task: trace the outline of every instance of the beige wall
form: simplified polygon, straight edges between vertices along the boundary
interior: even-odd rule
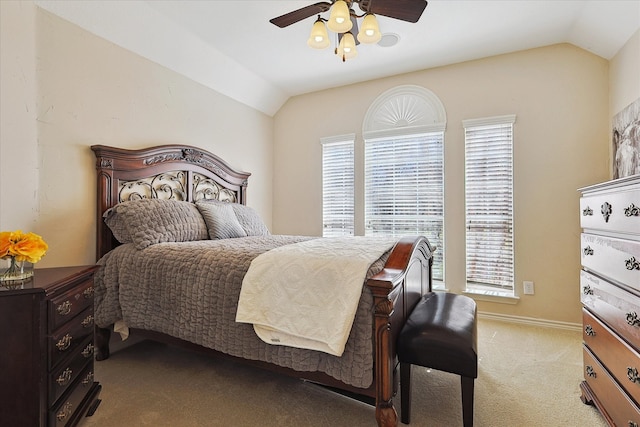
[[[2,117],[1,230],[22,228],[42,234],[51,249],[37,267],[91,263],[95,261],[95,160],[89,147],[94,144],[112,145],[124,148],[137,148],[160,144],[189,144],[209,150],[226,160],[233,167],[253,173],[249,181],[248,201],[270,224],[272,208],[272,150],[273,118],[265,115],[91,34],[26,2],[18,4],[2,1],[0,5],[2,13]],[[16,203],[16,177],[27,177],[24,189],[26,204]],[[5,123],[10,123],[10,131],[5,131]],[[10,72],[5,74],[6,63]]]
[[[568,44],[563,44],[412,73],[300,96],[290,99],[275,117],[274,232],[281,233],[321,235],[321,137],[356,132],[357,162],[362,160],[362,122],[368,107],[378,95],[397,85],[410,84],[420,85],[434,92],[444,104],[448,122],[445,137],[445,205],[446,287],[457,292],[464,290],[464,139],[461,120],[516,113],[515,134],[515,223],[516,285],[519,294],[524,280],[535,281],[535,296],[522,296],[516,305],[479,301],[479,310],[504,314],[575,323],[580,321],[578,272],[580,264],[579,258],[578,187],[608,179],[608,61]],[[358,209],[363,210],[361,171],[360,167],[356,200]],[[359,215],[359,232],[363,230],[362,219]]]

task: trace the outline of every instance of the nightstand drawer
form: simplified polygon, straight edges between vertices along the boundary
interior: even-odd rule
[[[90,278],[72,289],[72,290],[60,296],[49,301],[49,322],[50,332],[56,329],[87,308],[93,306],[93,297],[94,291],[92,278]]]
[[[76,419],[78,415],[77,413],[81,408],[83,400],[90,390],[94,382],[93,371],[91,367],[87,367],[79,376],[79,382],[75,383],[62,398],[49,412],[49,427],[63,427],[69,424],[70,421]]]
[[[71,320],[68,324],[58,330],[48,338],[49,358],[49,368],[53,368],[65,358],[76,350],[88,336],[93,337],[94,327],[93,307],[91,306]]]
[[[640,242],[619,239],[589,234],[581,234],[581,263],[587,269],[631,287],[640,290]]]
[[[637,234],[640,224],[640,189],[634,188],[607,194],[606,193],[583,197],[580,199],[580,224],[582,228],[621,232],[625,232]]]
[[[83,350],[78,352],[69,362],[64,364],[52,372],[49,376],[49,405],[54,404],[57,399],[81,376],[82,371],[93,366],[92,362],[93,348],[92,339],[88,338],[83,344]]]
[[[587,347],[583,347],[584,365],[584,378],[597,397],[598,401],[607,409],[607,412],[614,422],[615,426],[629,426],[634,424],[640,426],[640,410],[636,404],[624,393],[618,385],[592,354]]]
[[[623,341],[601,322],[590,314],[587,310],[583,310],[583,338],[584,342],[589,348],[607,368],[610,373],[637,404],[640,402],[640,356],[627,344]]]
[[[630,345],[640,352],[640,297],[587,272],[580,271],[580,291],[581,303],[612,329],[625,338]]]

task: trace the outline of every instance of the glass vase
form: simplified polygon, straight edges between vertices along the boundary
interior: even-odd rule
[[[13,257],[9,257],[1,261],[5,264],[0,269],[0,285],[9,288],[15,288],[29,280],[30,280],[33,275],[33,264],[23,261],[18,261]]]

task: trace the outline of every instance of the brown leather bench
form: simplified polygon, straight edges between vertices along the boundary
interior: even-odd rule
[[[477,309],[475,301],[467,296],[443,292],[432,292],[425,295],[414,308],[402,330],[397,343],[397,353],[400,364],[401,400],[401,421],[408,425],[410,421],[411,399],[411,364],[456,374],[461,376],[463,422],[465,427],[473,427],[474,380],[478,375],[477,352]]]

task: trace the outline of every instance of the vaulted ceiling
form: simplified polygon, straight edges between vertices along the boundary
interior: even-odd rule
[[[289,97],[305,93],[387,76],[559,43],[570,43],[610,60],[640,27],[640,0],[430,0],[419,22],[411,23],[384,17],[378,17],[381,32],[398,34],[399,42],[394,46],[360,45],[358,57],[343,63],[333,53],[333,47],[320,51],[311,49],[305,44],[315,16],[281,29],[270,23],[269,19],[309,5],[316,1],[220,0],[146,1],[94,0],[90,1],[36,0],[38,6],[122,47],[160,64],[269,115],[274,115]]]

